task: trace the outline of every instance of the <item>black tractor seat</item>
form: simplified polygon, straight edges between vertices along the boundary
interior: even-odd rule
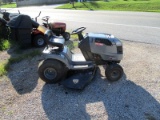
[[[53,47],[58,47],[57,51],[58,50],[59,51],[63,51],[64,46],[64,42],[65,42],[64,38],[55,36],[54,36],[50,37],[50,38],[47,42],[47,44]]]
[[[45,35],[47,42],[48,45],[54,47],[58,47],[57,51],[58,50],[59,51],[63,51],[65,41],[63,37],[59,37],[54,35],[51,30],[47,30],[45,33]]]

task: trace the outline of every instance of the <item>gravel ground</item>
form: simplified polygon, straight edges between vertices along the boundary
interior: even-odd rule
[[[160,87],[160,76],[159,72],[160,68],[160,46],[148,44],[123,41],[124,47],[124,58],[120,64],[124,69],[125,74],[122,79],[116,82],[111,83],[106,80],[103,68],[101,66],[93,82],[88,85],[84,90],[80,91],[67,89],[62,86],[55,84],[50,85],[45,83],[39,79],[37,72],[39,62],[43,56],[39,56],[34,58],[30,60],[25,60],[19,63],[12,65],[8,76],[0,77],[0,120],[20,120],[24,119],[29,120],[88,120],[153,120],[160,120],[160,93],[159,95]]]

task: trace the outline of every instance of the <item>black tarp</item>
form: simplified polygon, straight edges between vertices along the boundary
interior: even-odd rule
[[[0,19],[0,40],[2,38],[3,39],[7,39],[8,37],[9,31],[6,25],[7,23],[5,19],[1,18]]]
[[[39,25],[38,23],[33,20],[27,15],[20,14],[20,15],[15,17],[8,22],[7,26],[9,26],[11,31],[10,35],[10,39],[15,41],[19,41],[18,42],[21,48],[26,48],[30,46],[32,41],[31,38],[32,40],[31,33],[33,28],[37,28]]]
[[[13,18],[13,19],[8,22],[7,26],[11,27],[12,28],[17,28],[15,29],[19,28],[22,29],[23,28],[27,29],[36,28],[40,25],[39,24],[31,19],[28,15],[22,15],[22,14],[18,16]]]
[[[5,26],[7,23],[5,19],[1,18],[0,19],[0,26]]]
[[[6,12],[3,12],[3,18],[8,21],[10,20],[9,15],[10,17],[10,13]]]

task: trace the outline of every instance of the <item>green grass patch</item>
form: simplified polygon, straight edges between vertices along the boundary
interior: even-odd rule
[[[0,63],[0,76],[2,76],[6,74],[7,72],[8,67],[7,62],[4,62]]]
[[[25,54],[19,54],[18,56],[9,58],[8,60],[2,63],[0,63],[0,76],[2,76],[6,74],[9,69],[10,65],[16,63],[20,62],[21,61],[26,59],[30,59],[36,56],[41,55],[41,51],[38,50],[34,50],[30,52]]]
[[[25,59],[30,59],[38,55],[41,55],[41,52],[38,50],[34,50],[34,51],[24,54],[14,57],[13,57],[8,60],[10,64],[17,63]]]
[[[78,46],[78,41],[74,41],[70,40],[71,41],[67,41],[66,44],[70,50],[72,50]]]
[[[70,38],[72,39],[68,41],[66,41],[66,45],[68,46],[70,50],[72,50],[78,46],[78,35],[76,34],[71,34]]]
[[[160,12],[160,0],[106,0],[108,2],[105,2],[105,0],[102,1],[90,2],[85,2],[81,3],[79,2],[75,2],[74,6],[76,7],[73,8],[72,4],[69,3],[59,7],[56,8],[60,9],[72,9],[76,10],[74,9],[81,10],[108,10],[125,11],[134,11],[151,12]]]
[[[73,34],[72,36],[71,34],[71,39],[75,39],[73,40],[78,39],[78,35],[77,34]]]
[[[14,3],[1,4],[0,8],[1,7],[2,8],[16,8],[17,7],[16,3],[12,2]]]
[[[0,41],[0,51],[2,51],[6,50],[10,48],[11,44],[8,40],[2,39]]]

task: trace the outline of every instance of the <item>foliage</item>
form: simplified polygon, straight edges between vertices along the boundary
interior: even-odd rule
[[[14,0],[2,0],[2,2],[6,4],[6,3],[10,3]]]
[[[73,9],[88,10],[88,9],[91,10],[112,10],[129,11],[135,11],[152,12],[160,12],[160,0],[110,0],[106,2],[104,1],[106,0],[100,0],[102,1],[92,2],[76,2],[74,5],[74,9],[71,4],[66,4],[57,8],[62,9]]]
[[[16,8],[17,7],[16,3],[12,2],[13,3],[2,3],[0,4],[1,6],[0,7],[3,8]]]

